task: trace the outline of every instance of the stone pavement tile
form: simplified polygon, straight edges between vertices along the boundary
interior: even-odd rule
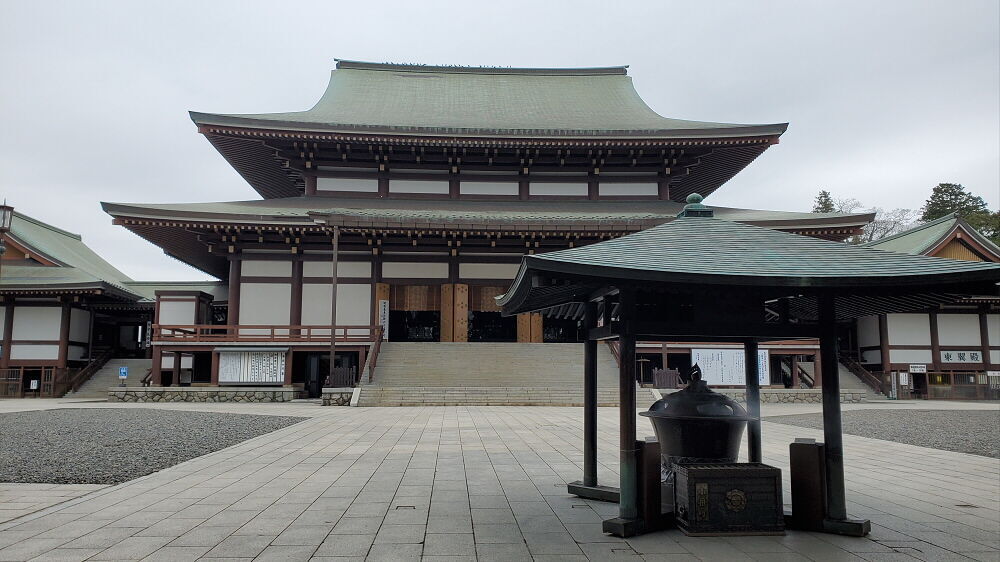
[[[181,535],[169,543],[170,546],[205,546],[214,547],[235,532],[238,527],[230,526],[199,526]]]
[[[32,539],[15,543],[0,550],[0,561],[21,561],[33,558],[58,547],[66,543],[66,539]]]
[[[707,559],[738,559],[744,557],[744,551],[724,541],[715,540],[709,537],[679,537],[677,543],[688,552],[700,558]]]
[[[350,507],[345,514],[346,517],[384,517],[388,510],[389,506],[389,502],[377,502],[365,503],[355,502]]]
[[[134,527],[145,528],[173,515],[173,512],[161,512],[141,511],[129,515],[113,522],[107,525],[109,527]]]
[[[530,552],[533,556],[542,555],[575,555],[582,554],[582,550],[570,534],[564,530],[561,532],[535,532],[535,529],[530,527],[522,527],[524,530],[523,536]]]
[[[586,523],[582,524],[569,524],[565,525],[566,529],[578,543],[607,542],[623,542],[622,539],[605,534],[601,523]]]
[[[579,545],[581,549],[588,558],[592,560],[641,560],[639,554],[624,542],[618,544],[612,543],[589,543]]]
[[[75,549],[58,548],[48,551],[30,560],[33,562],[81,562],[99,553],[102,549]]]
[[[744,553],[789,553],[793,552],[790,548],[781,543],[784,537],[778,536],[742,536],[738,537],[724,537],[723,540]]]
[[[543,501],[534,501],[516,502],[509,502],[510,507],[515,516],[528,515],[554,515],[554,512],[549,504]]]
[[[439,490],[435,488],[432,492],[431,498],[433,503],[442,502],[452,502],[469,504],[469,495],[467,491],[463,490]]]
[[[89,520],[83,519],[70,522],[45,532],[35,535],[34,538],[63,538],[68,540],[82,536],[103,527],[106,522],[97,520]]]
[[[471,515],[471,511],[468,499],[461,501],[438,501],[432,499],[430,510],[430,516],[444,516]]]
[[[865,537],[852,537],[821,533],[809,533],[809,536],[831,544],[845,551],[853,553],[880,552],[891,552],[891,548]]]
[[[998,550],[992,546],[944,532],[916,532],[911,535],[917,539],[948,550],[956,552],[998,552]],[[1000,561],[1000,553],[996,556]]]
[[[281,546],[319,546],[330,532],[332,527],[324,525],[317,526],[313,525],[305,525],[293,524],[286,528],[272,543],[272,545]]]
[[[475,556],[475,543],[473,534],[441,533],[428,533],[425,538],[423,555],[453,555]]]
[[[281,562],[285,561],[290,562],[308,562],[317,548],[314,546],[272,546],[267,547],[255,558],[255,562]]]
[[[496,544],[481,544],[477,543],[476,547],[477,555],[478,562],[510,562],[532,560],[526,545],[522,542],[520,543]]]
[[[375,533],[369,534],[335,535],[328,536],[315,552],[315,556],[319,557],[334,556],[358,556],[363,557],[367,555],[375,539]]]
[[[425,532],[426,528],[425,525],[407,525],[387,524],[383,523],[379,529],[375,541],[376,544],[384,543],[401,544],[419,544],[423,542]]]
[[[510,509],[510,506],[506,496],[500,495],[470,495],[470,502],[471,508],[485,508]]]
[[[135,534],[135,536],[157,536],[178,537],[196,527],[206,524],[204,520],[196,519],[184,519],[166,518]]]
[[[211,549],[211,547],[205,546],[188,546],[184,547],[164,546],[143,559],[143,562],[193,562],[199,559]]]
[[[912,555],[911,552],[918,552],[910,549],[902,549],[899,551],[872,553],[863,553],[859,555],[863,559],[868,562],[914,562],[920,559]],[[803,554],[803,559],[808,560]]]
[[[477,545],[485,544],[508,543],[524,543],[520,530],[516,524],[474,524],[473,529],[475,536],[475,541]]]
[[[274,540],[275,536],[231,536],[224,539],[204,556],[208,558],[232,557],[243,558],[253,558],[258,555]]]
[[[436,516],[432,515],[428,517],[427,528],[427,533],[472,533],[473,529],[471,515],[441,516]]]
[[[585,505],[580,507],[566,509],[562,508],[553,509],[555,514],[563,523],[600,523],[606,518],[599,514],[589,506]]]
[[[397,489],[395,495],[396,498],[405,497],[430,497],[432,492],[432,485],[400,485]]]
[[[211,526],[232,526],[241,527],[259,515],[262,512],[258,510],[237,510],[225,509],[209,517],[204,523],[204,525]]]
[[[582,554],[575,555],[567,554],[560,555],[556,554],[554,555],[532,555],[532,562],[589,562],[589,558]]]
[[[983,562],[996,562],[998,559],[994,553],[982,552],[971,552],[969,553],[962,553],[963,555],[975,560]]]
[[[368,555],[365,560],[368,562],[415,562],[421,560],[422,545],[418,544],[381,544],[375,543],[371,548]]]
[[[476,562],[476,557],[473,555],[469,556],[455,555],[426,555],[426,554],[420,558],[421,562]]]
[[[682,536],[679,532],[663,531],[629,538],[625,540],[635,551],[643,555],[658,554],[688,554],[689,552],[682,546],[676,540]]]
[[[68,542],[63,546],[66,548],[108,548],[129,537],[141,530],[136,528],[116,527],[102,527]]]
[[[472,508],[471,512],[474,525],[485,524],[512,524],[516,523],[515,519],[509,507],[505,507],[500,509],[490,509]]]
[[[663,553],[659,554],[653,554],[641,555],[641,560],[648,562],[702,562],[703,559],[701,559],[691,554],[669,553]],[[800,559],[804,562],[812,562],[807,559]],[[757,560],[748,556],[747,560]],[[799,558],[794,561],[799,562]],[[783,560],[779,558],[778,560]]]
[[[356,499],[353,497],[320,497],[310,504],[307,510],[321,511],[325,510],[345,512]]]
[[[530,515],[526,516],[517,516],[517,523],[522,529],[528,532],[547,533],[553,533],[566,532],[566,528],[563,522],[556,517],[551,515]]]
[[[140,560],[151,554],[171,541],[174,537],[135,537],[133,536],[125,539],[109,548],[94,556],[91,560]]]
[[[382,517],[342,517],[332,529],[331,534],[338,535],[376,534],[379,528],[382,524]]]

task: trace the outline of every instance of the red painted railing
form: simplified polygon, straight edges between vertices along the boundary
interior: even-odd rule
[[[278,343],[301,342],[331,342],[331,325],[325,325],[188,325],[161,325],[152,325],[153,342],[187,343],[210,342],[273,342]],[[336,343],[372,343],[380,340],[381,326],[348,325],[332,327]]]

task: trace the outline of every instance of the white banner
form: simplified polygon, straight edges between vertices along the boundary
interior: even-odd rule
[[[710,385],[745,386],[746,379],[745,370],[745,358],[743,350],[735,349],[692,349],[691,356],[691,365],[698,364],[703,374],[703,379]],[[770,384],[769,363],[769,355],[767,350],[758,350],[758,381],[761,386]]]

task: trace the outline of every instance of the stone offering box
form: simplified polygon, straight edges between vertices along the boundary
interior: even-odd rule
[[[685,534],[695,536],[755,535],[784,535],[783,501],[780,469],[757,463],[679,463],[672,465],[675,473],[675,516],[678,526]]]

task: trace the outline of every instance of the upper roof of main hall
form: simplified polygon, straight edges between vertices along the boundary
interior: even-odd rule
[[[753,125],[682,120],[664,117],[653,111],[637,93],[625,66],[592,68],[521,68],[442,66],[374,63],[338,60],[324,95],[312,108],[304,111],[257,114],[222,114],[191,112],[191,118],[197,125],[321,133],[358,133],[427,136],[444,135],[467,137],[563,138],[696,139],[776,137],[786,131],[786,123]]]

